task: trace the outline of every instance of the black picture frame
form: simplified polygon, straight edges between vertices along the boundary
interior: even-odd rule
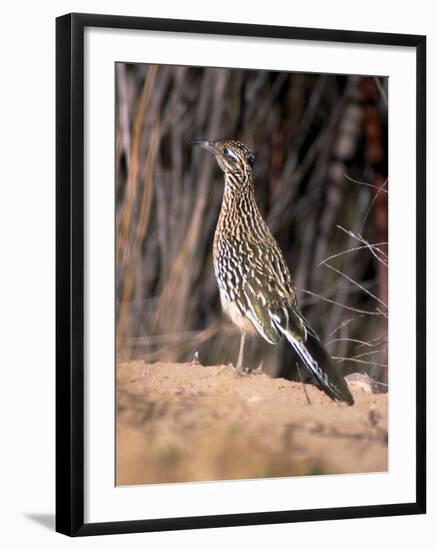
[[[425,207],[426,149],[426,36],[242,24],[88,14],[67,14],[56,19],[56,231],[56,501],[56,530],[70,536],[77,536],[280,523],[417,514],[426,512],[426,304],[426,211]],[[416,192],[417,196],[416,319],[417,332],[416,373],[416,498],[414,502],[336,508],[235,514],[97,523],[84,523],[84,31],[85,27],[99,27],[237,36],[383,45],[415,48],[417,64],[416,85]]]

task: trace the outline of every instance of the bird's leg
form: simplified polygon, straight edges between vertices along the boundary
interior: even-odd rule
[[[251,374],[258,375],[264,374],[263,365],[264,361],[260,361],[257,368],[251,371]]]
[[[301,372],[299,364],[296,361],[296,365],[301,382],[302,383],[304,392],[307,402],[308,405],[311,405],[311,401],[308,395],[306,390],[306,386]]]
[[[242,366],[243,362],[244,349],[245,337],[245,333],[243,330],[241,333],[239,352],[236,369],[240,372],[243,372],[244,370]]]

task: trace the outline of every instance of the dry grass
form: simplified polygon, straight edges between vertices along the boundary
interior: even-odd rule
[[[387,273],[388,265],[387,226],[386,122],[385,81],[373,78],[180,67],[117,64],[116,143],[116,256],[117,350],[119,359],[144,358],[148,360],[189,361],[197,351],[204,362],[215,364],[234,360],[239,333],[224,323],[212,267],[211,246],[222,194],[221,176],[212,159],[191,148],[192,139],[239,138],[252,146],[256,154],[254,178],[258,200],[291,268],[304,313],[324,341],[337,337],[330,347],[332,355],[349,359],[341,363],[347,373],[359,367],[386,384],[387,346]],[[252,341],[248,350],[248,360],[255,366],[262,360],[270,372],[279,373],[289,362],[286,350]],[[358,357],[357,341],[370,342],[380,338],[371,358]]]

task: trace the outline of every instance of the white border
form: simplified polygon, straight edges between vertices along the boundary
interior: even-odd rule
[[[222,514],[408,502],[415,501],[415,187],[415,53],[413,49],[375,46],[349,45],[235,37],[225,37],[91,28],[85,30],[85,194],[86,246],[85,267],[86,311],[85,348],[85,523],[197,515]],[[114,61],[125,61],[210,66],[220,66],[320,72],[389,75],[389,172],[390,176],[389,221],[390,258],[389,289],[390,316],[389,337],[390,379],[389,473],[278,479],[177,484],[114,488],[114,223]]]

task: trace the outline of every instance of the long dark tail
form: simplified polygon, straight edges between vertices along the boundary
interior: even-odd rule
[[[293,347],[302,363],[309,371],[313,375],[321,389],[333,400],[344,401],[350,405],[354,405],[354,399],[344,379],[337,366],[326,351],[316,336],[310,332],[307,332],[305,343],[301,339],[295,337],[289,330],[285,330],[280,324],[276,325]]]
[[[296,340],[290,342],[304,365],[313,374],[321,388],[326,394],[334,400],[344,401],[350,405],[354,405],[354,399],[344,379],[337,366],[323,347],[319,340],[309,333],[305,344]]]

